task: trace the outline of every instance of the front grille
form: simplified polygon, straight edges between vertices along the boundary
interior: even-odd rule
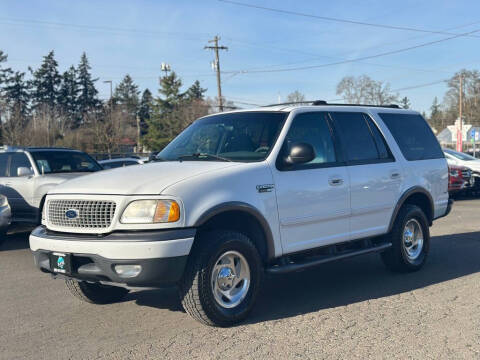
[[[49,200],[47,207],[47,217],[48,223],[54,226],[69,228],[94,229],[102,229],[107,228],[110,226],[115,213],[116,206],[115,202],[109,201],[81,200]],[[68,212],[71,216],[70,217],[66,216]]]

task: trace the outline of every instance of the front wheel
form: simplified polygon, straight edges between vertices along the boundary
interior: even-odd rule
[[[240,233],[232,231],[213,231],[202,235],[198,240],[198,244],[191,254],[184,276],[180,285],[180,294],[183,306],[186,312],[201,323],[212,326],[229,326],[244,320],[253,307],[260,287],[263,274],[263,268],[261,259],[255,246],[248,237]]]
[[[391,270],[401,272],[417,271],[424,265],[429,251],[430,241],[430,237],[428,223],[425,214],[418,206],[407,204],[402,207],[397,216],[392,230],[390,234],[392,247],[386,251],[382,253],[382,258],[386,266]]]
[[[79,281],[74,279],[65,279],[66,285],[70,292],[77,298],[85,302],[96,304],[107,304],[117,302],[123,299],[130,290],[120,287],[105,285],[98,283],[91,283],[83,281]]]

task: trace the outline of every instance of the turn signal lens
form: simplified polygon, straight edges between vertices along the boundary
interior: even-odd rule
[[[176,201],[170,200],[160,200],[157,204],[155,214],[153,220],[154,223],[163,222],[174,222],[178,221],[180,217],[180,213],[179,206]]]

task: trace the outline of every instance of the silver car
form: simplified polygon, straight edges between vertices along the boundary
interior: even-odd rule
[[[46,193],[53,187],[67,180],[102,169],[100,165],[90,156],[80,151],[61,148],[7,148],[0,149],[0,194],[6,196],[10,205],[12,214],[12,223],[31,223],[38,224],[41,220],[41,212]]]
[[[144,164],[144,161],[140,159],[136,158],[114,158],[116,159],[100,160],[99,163],[104,169],[110,169],[120,167],[130,166],[133,165]]]

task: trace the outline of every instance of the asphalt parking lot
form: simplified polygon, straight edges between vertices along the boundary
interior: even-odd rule
[[[247,323],[228,329],[204,327],[182,312],[174,289],[136,291],[130,294],[124,302],[103,306],[81,303],[68,293],[62,280],[53,280],[35,269],[28,247],[28,233],[12,234],[0,250],[0,359],[91,359],[236,358],[291,358],[362,359],[367,358],[467,359],[480,358],[480,200],[457,200],[451,215],[436,222],[431,230],[432,236],[431,252],[427,264],[420,272],[401,275],[387,272],[376,254],[329,264],[304,272],[268,278],[256,306]]]

